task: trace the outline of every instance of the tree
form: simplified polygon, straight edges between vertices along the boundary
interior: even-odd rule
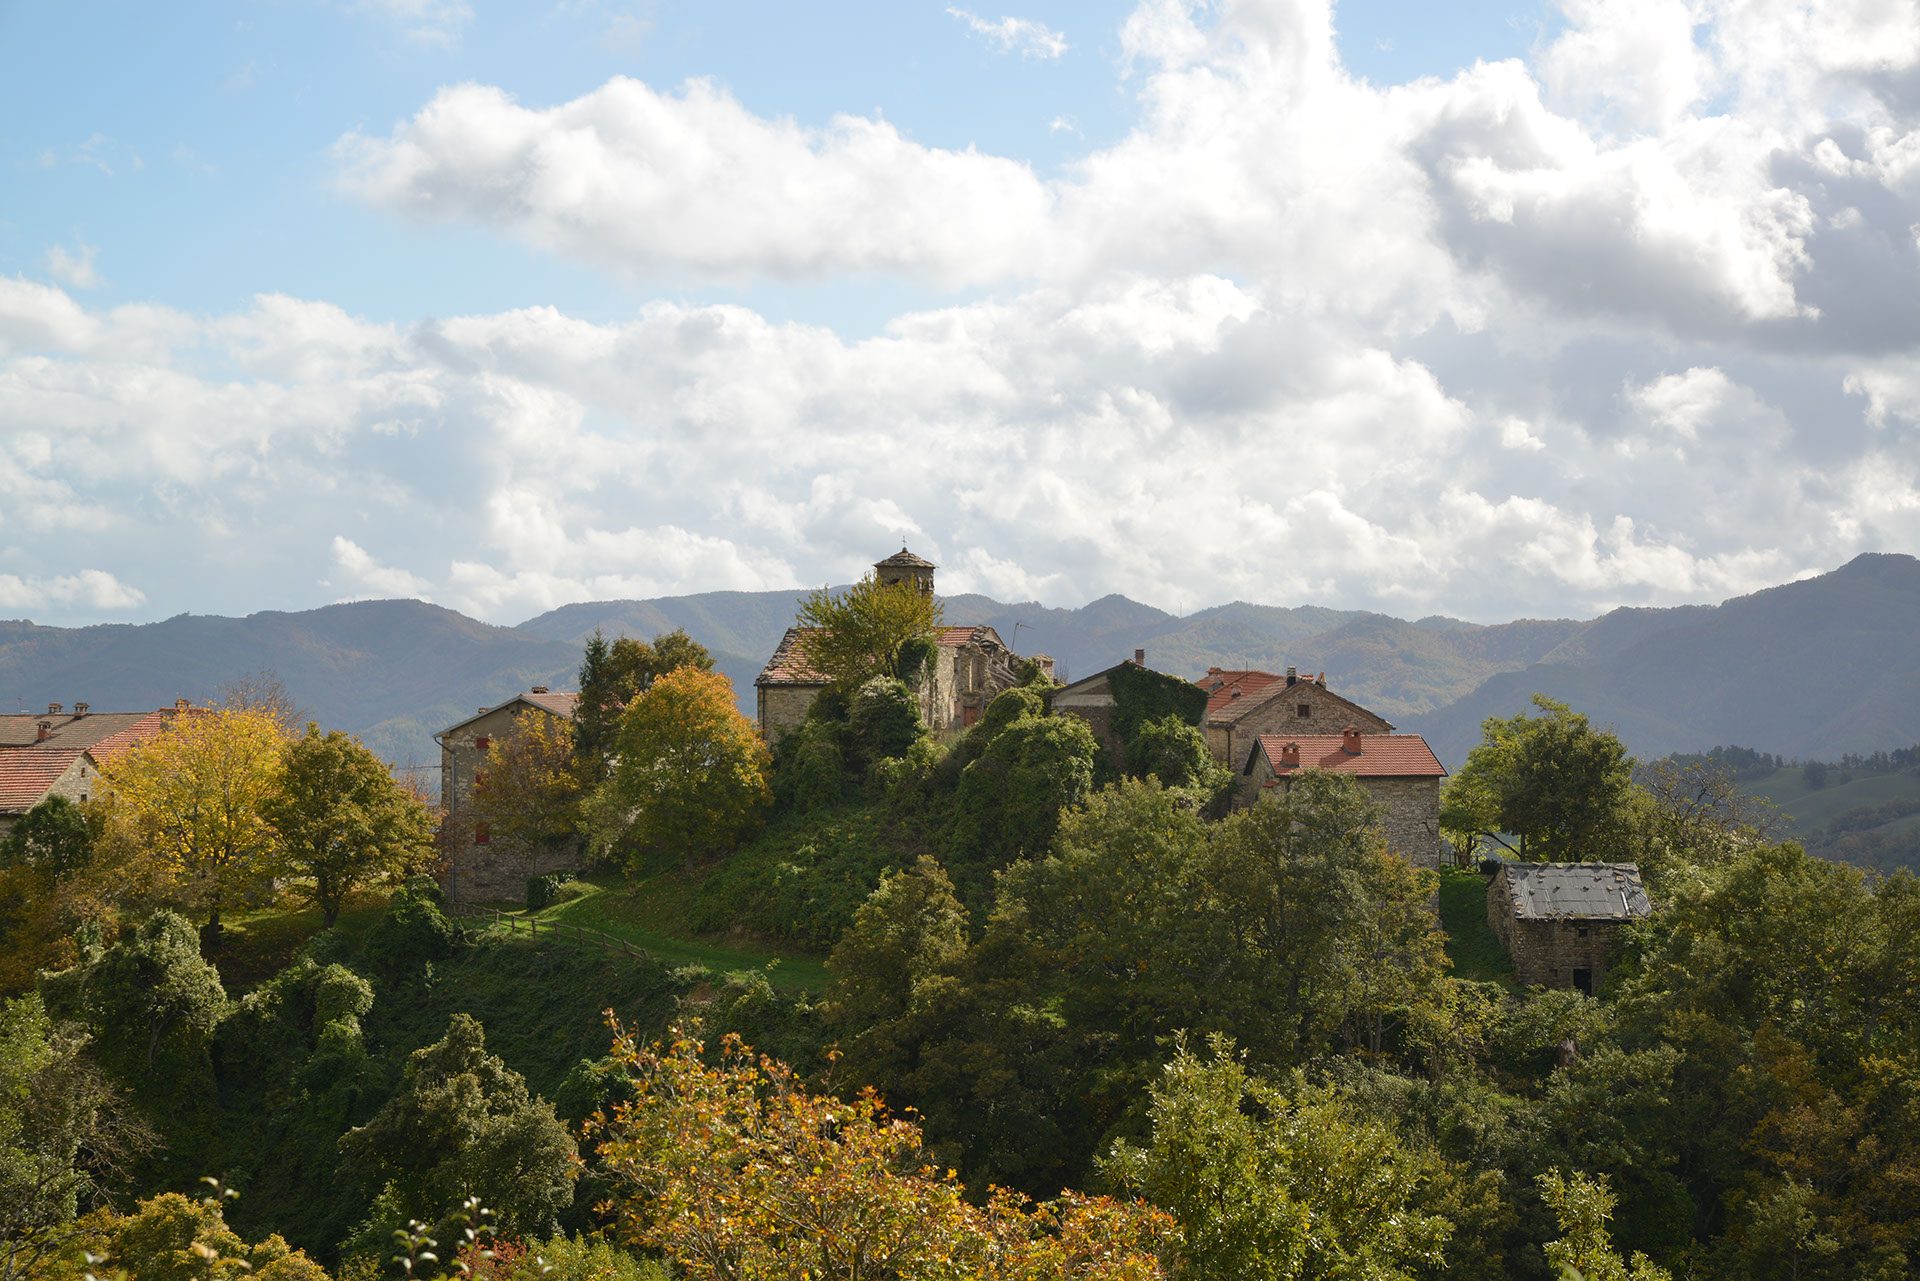
[[[221,1188],[212,1195],[193,1200],[178,1193],[163,1193],[140,1203],[130,1215],[103,1213],[85,1220],[87,1253],[106,1262],[103,1267],[74,1258],[71,1271],[61,1271],[62,1278],[98,1275],[110,1281],[329,1281],[324,1269],[301,1251],[291,1249],[276,1233],[251,1246],[226,1224],[220,1199]]]
[[[1593,729],[1585,716],[1538,693],[1531,701],[1545,715],[1488,719],[1483,725],[1483,740],[1448,784],[1442,816],[1443,828],[1467,834],[1508,833],[1518,838],[1521,856],[1541,860],[1586,861],[1607,859],[1622,851],[1632,784],[1633,762],[1617,735]]]
[[[80,806],[65,796],[55,794],[48,796],[22,815],[0,845],[0,868],[21,867],[30,869],[49,881],[59,881],[86,867],[92,858],[93,835]]]
[[[325,926],[332,928],[349,893],[366,886],[427,868],[433,860],[434,819],[413,794],[395,781],[389,769],[357,739],[337,730],[323,734],[310,721],[303,736],[286,745],[281,768],[260,806],[277,839],[281,869],[321,911]]]
[[[761,819],[770,798],[768,749],[752,725],[737,709],[730,683],[721,675],[686,666],[662,676],[634,700],[623,715],[616,744],[616,765],[602,789],[602,812],[610,816],[611,836],[642,849],[680,851],[689,863],[729,849]]]
[[[905,682],[892,677],[876,676],[863,683],[852,698],[849,717],[850,741],[859,759],[870,765],[878,761],[902,756],[926,731],[921,719],[919,702]]]
[[[1546,1260],[1557,1276],[1572,1281],[1671,1281],[1670,1274],[1637,1251],[1626,1264],[1614,1250],[1606,1228],[1616,1201],[1604,1180],[1595,1180],[1577,1171],[1568,1176],[1556,1168],[1537,1177],[1540,1192],[1557,1217],[1562,1237],[1545,1245]]]
[[[0,1004],[0,1281],[11,1281],[34,1272],[39,1261],[61,1248],[79,1230],[74,1221],[127,1156],[145,1146],[145,1129],[121,1116],[116,1093],[85,1058],[86,1036],[77,1026],[52,1022],[38,994]]]
[[[105,838],[129,861],[150,863],[170,896],[183,905],[204,911],[209,948],[218,949],[222,908],[266,884],[275,867],[277,835],[265,816],[265,803],[279,786],[284,735],[271,716],[256,709],[194,711],[174,717],[165,732],[101,766],[101,782],[108,795]]]
[[[492,841],[509,843],[531,852],[552,852],[576,849],[580,840],[584,795],[574,730],[556,716],[530,708],[516,715],[512,733],[493,738],[486,753],[484,769],[476,780],[472,797],[475,814],[489,829]]]
[[[547,1101],[531,1094],[523,1078],[486,1050],[483,1028],[471,1015],[455,1014],[443,1039],[409,1055],[399,1090],[366,1124],[350,1130],[338,1143],[352,1168],[384,1188],[381,1207],[401,1218],[382,1227],[401,1227],[407,1217],[429,1222],[445,1220],[470,1195],[495,1214],[503,1233],[540,1234],[554,1231],[559,1213],[571,1203],[577,1147]]]
[[[978,868],[997,868],[1022,855],[1041,857],[1052,841],[1062,809],[1081,803],[1092,791],[1098,744],[1085,720],[1075,717],[1020,715],[992,734],[984,750],[963,769],[956,795],[961,817],[954,836],[956,853]]]
[[[1190,790],[1202,807],[1224,793],[1232,782],[1232,772],[1215,761],[1201,730],[1172,712],[1164,716],[1143,722],[1125,747],[1128,772],[1135,777],[1157,777],[1166,787]]]
[[[836,596],[823,587],[810,593],[801,604],[796,621],[807,630],[803,643],[808,662],[832,684],[850,693],[875,676],[903,679],[916,675],[905,662],[912,642],[931,636],[941,623],[941,608],[932,596],[906,580],[884,585],[871,573]]]
[[[690,638],[684,630],[678,629],[655,637],[651,643],[623,636],[609,643],[599,629],[588,639],[579,676],[580,698],[574,717],[575,745],[583,778],[590,784],[603,779],[621,718],[630,702],[662,676],[686,666],[709,672],[714,671],[714,660],[705,648]]]
[[[1159,1253],[1171,1243],[1170,1223],[1151,1207],[1069,1195],[1037,1208],[1004,1191],[993,1191],[983,1207],[969,1204],[951,1170],[943,1175],[924,1151],[918,1126],[890,1115],[870,1090],[850,1102],[808,1093],[784,1064],[756,1055],[731,1036],[710,1064],[700,1043],[681,1036],[644,1050],[624,1032],[616,1042],[615,1057],[628,1073],[632,1102],[594,1124],[601,1161],[616,1181],[615,1227],[624,1238],[660,1250],[692,1281],[854,1281],[871,1276],[916,1281],[965,1276],[1010,1277],[1030,1281],[1145,1281],[1164,1275]]]
[[[1172,1213],[1182,1229],[1188,1276],[1205,1281],[1300,1281],[1312,1278],[1352,1278],[1356,1281],[1408,1281],[1439,1265],[1452,1226],[1445,1218],[1424,1211],[1421,1196],[1438,1163],[1408,1148],[1381,1121],[1357,1114],[1329,1089],[1309,1087],[1296,1077],[1288,1093],[1249,1075],[1235,1056],[1231,1040],[1216,1036],[1203,1059],[1178,1040],[1175,1056],[1150,1089],[1151,1138],[1145,1146],[1119,1142],[1102,1163],[1103,1174],[1124,1190],[1141,1194]]]

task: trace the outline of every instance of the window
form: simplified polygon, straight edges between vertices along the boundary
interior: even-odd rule
[[[489,750],[490,746],[490,737],[486,736],[479,736],[474,741],[475,749],[481,752],[485,752]]]
[[[1311,716],[1311,704],[1301,703],[1296,705],[1296,715],[1303,718]]]
[[[1590,996],[1593,994],[1593,979],[1591,969],[1583,968],[1575,968],[1572,972],[1572,984],[1575,990]]]
[[[488,824],[483,822],[476,825],[474,831],[474,844],[479,845],[490,844],[490,829]]]
[[[1577,928],[1577,937],[1586,939],[1589,935],[1589,927],[1581,926]]]

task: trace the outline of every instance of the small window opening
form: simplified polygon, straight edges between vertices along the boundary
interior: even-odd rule
[[[481,736],[475,739],[474,744],[476,749],[482,752],[489,750],[490,744],[490,737],[486,736]]]
[[[483,822],[476,825],[474,832],[474,844],[479,845],[490,844],[490,829],[488,824]]]
[[[1592,970],[1587,968],[1575,968],[1572,972],[1572,984],[1574,988],[1584,994],[1589,996],[1593,994],[1593,981]]]
[[[1312,714],[1310,704],[1302,703],[1297,705],[1296,710],[1297,717],[1308,717]]]

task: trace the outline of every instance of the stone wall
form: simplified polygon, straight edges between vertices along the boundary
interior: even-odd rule
[[[1487,922],[1514,962],[1516,978],[1522,985],[1574,989],[1576,969],[1590,971],[1589,992],[1599,991],[1623,923],[1616,921],[1567,919],[1520,919],[1514,913],[1504,871],[1497,874],[1490,885],[1487,900]]]
[[[770,743],[778,740],[803,722],[822,687],[810,685],[780,685],[757,687],[757,717],[761,733]]]
[[[1216,758],[1233,770],[1242,770],[1259,736],[1266,734],[1287,736],[1340,734],[1351,724],[1367,734],[1392,732],[1392,725],[1375,714],[1347,704],[1313,682],[1302,681],[1290,686],[1279,684],[1260,691],[1245,710],[1230,707],[1234,714],[1208,726],[1207,738]]]
[[[570,850],[536,852],[490,835],[484,842],[473,806],[473,790],[487,755],[480,742],[512,735],[516,717],[529,706],[515,701],[457,728],[442,739],[442,805],[445,811],[441,831],[441,843],[446,862],[443,888],[449,903],[460,905],[481,902],[524,902],[526,878],[574,868],[579,858]]]
[[[1115,725],[1116,705],[1109,686],[1104,678],[1070,692],[1056,694],[1051,703],[1051,714],[1075,716],[1087,722],[1097,740],[1116,765],[1124,759],[1124,749],[1119,740]]]
[[[1441,839],[1439,833],[1439,780],[1435,778],[1388,778],[1352,776],[1382,812],[1381,829],[1388,849],[1416,867],[1438,870],[1441,863]],[[1256,804],[1263,795],[1286,788],[1287,778],[1279,778],[1277,787],[1268,787],[1276,778],[1264,754],[1255,755],[1253,771],[1235,777],[1235,808]]]

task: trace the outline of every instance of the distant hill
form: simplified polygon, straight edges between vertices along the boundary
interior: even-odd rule
[[[1477,739],[1482,719],[1522,710],[1536,689],[1563,699],[1621,733],[1643,758],[1733,742],[1798,758],[1902,746],[1920,739],[1920,561],[1901,555],[1868,555],[1825,575],[1710,606],[1616,610],[1594,620],[1523,620],[1487,626],[1436,616],[1409,622],[1378,613],[1234,602],[1179,616],[1114,595],[1072,610],[964,594],[943,601],[949,623],[988,623],[1021,653],[1049,652],[1067,676],[1087,675],[1145,648],[1150,666],[1192,677],[1212,666],[1325,671],[1331,687],[1431,740],[1443,761],[1456,767]],[[515,627],[495,627],[420,601],[377,601],[234,619],[186,615],[157,623],[64,629],[0,620],[0,708],[86,700],[101,710],[160,706],[182,696],[202,701],[240,675],[270,669],[316,719],[360,734],[385,755],[403,763],[438,763],[431,733],[534,682],[572,687],[583,642],[593,631],[649,637],[679,626],[708,646],[749,710],[754,676],[792,619],[803,592],[711,592],[651,600],[564,605]]]

